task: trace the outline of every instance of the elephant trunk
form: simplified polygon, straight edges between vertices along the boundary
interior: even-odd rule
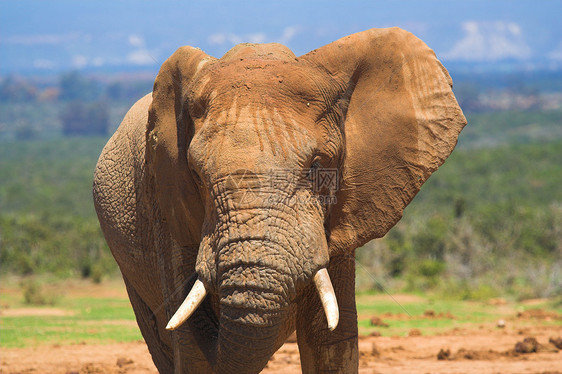
[[[237,308],[223,308],[221,312],[215,369],[217,373],[259,373],[266,365],[269,359],[279,347],[278,339],[283,322],[283,316],[278,316],[265,318],[260,314],[264,311],[247,313],[244,317]],[[267,326],[252,323],[261,319],[267,319]]]
[[[293,293],[289,289],[293,283],[292,277],[284,271],[275,268],[275,264],[264,261],[245,260],[243,253],[248,253],[246,246],[265,246],[258,242],[253,243],[243,242],[231,246],[230,251],[241,254],[236,261],[225,261],[219,262],[219,305],[220,311],[216,363],[215,368],[218,373],[258,373],[264,368],[270,358],[283,343],[284,339],[283,331],[288,312],[289,301]]]
[[[172,330],[196,310],[208,291],[211,296],[213,313],[219,318],[212,334],[215,338],[207,350],[207,357],[216,373],[256,373],[261,371],[275,352],[283,343],[292,328],[295,301],[299,292],[312,282],[316,284],[325,308],[330,329],[336,328],[338,318],[337,303],[325,268],[329,259],[324,229],[320,219],[320,210],[309,211],[288,203],[281,203],[271,199],[272,191],[265,189],[246,202],[247,191],[256,181],[245,176],[236,181],[237,189],[218,186],[212,191],[225,189],[225,193],[217,193],[213,198],[217,206],[216,220],[208,225],[209,232],[204,235],[197,259],[196,272],[201,280],[182,304],[186,308],[175,314],[182,317],[176,320],[174,314]]]

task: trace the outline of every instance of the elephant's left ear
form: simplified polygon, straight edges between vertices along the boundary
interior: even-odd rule
[[[401,217],[404,209],[418,192],[423,184],[451,153],[457,142],[457,137],[467,122],[451,90],[452,82],[448,73],[428,46],[413,35],[398,28],[385,29],[373,29],[346,37],[309,53],[299,58],[320,67],[340,83],[346,96],[347,111],[342,125],[345,135],[345,151],[340,189],[336,195],[337,201],[331,212],[329,225],[331,250],[353,249],[364,244],[374,238],[382,237]]]
[[[176,241],[183,246],[199,244],[203,209],[196,185],[189,170],[187,160],[187,150],[194,132],[192,119],[188,110],[187,95],[190,84],[203,65],[213,58],[198,49],[190,47],[181,47],[163,63],[154,83],[153,99],[149,112],[146,136],[147,146],[146,158],[150,178],[153,178],[150,185],[154,186],[157,200],[162,216]]]

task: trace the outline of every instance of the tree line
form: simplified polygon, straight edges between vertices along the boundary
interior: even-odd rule
[[[76,71],[61,74],[55,82],[45,83],[38,80],[9,76],[0,81],[0,105],[8,106],[13,105],[26,106],[32,104],[49,104],[55,106],[57,110],[57,119],[60,124],[62,134],[66,136],[106,136],[110,127],[110,111],[115,102],[135,101],[151,90],[149,82],[141,80],[137,82],[116,81],[108,83],[102,80],[86,76]],[[37,134],[32,125],[25,123],[17,127],[16,135],[17,139],[31,139]]]

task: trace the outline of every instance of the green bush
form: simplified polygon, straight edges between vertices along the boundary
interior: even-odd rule
[[[55,274],[62,277],[86,275],[101,281],[102,273],[115,275],[117,268],[103,237],[93,206],[91,191],[94,165],[106,139],[65,139],[67,140],[23,142],[4,144],[0,149],[0,229],[0,272],[25,275],[47,273]]]
[[[408,290],[411,291],[425,291],[435,289],[443,280],[443,275],[446,265],[442,260],[426,259],[410,264],[410,269],[407,280]]]
[[[22,288],[23,300],[25,304],[38,306],[47,305],[53,306],[59,301],[59,296],[53,293],[46,292],[43,288],[38,282],[33,279],[26,279],[21,282],[20,287]]]
[[[357,259],[368,272],[387,288],[400,287],[410,291],[431,291],[444,294],[455,293],[461,298],[479,299],[500,294],[511,294],[514,298],[529,297],[548,297],[562,294],[562,228],[562,160],[560,156],[562,141],[556,140],[548,143],[518,144],[490,149],[457,149],[444,165],[428,181],[404,213],[404,217],[385,237],[357,250]],[[366,289],[374,289],[373,282],[360,278],[356,284]],[[358,277],[365,277],[364,271]]]

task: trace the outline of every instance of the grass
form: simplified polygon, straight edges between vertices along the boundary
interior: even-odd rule
[[[16,278],[3,277],[0,295],[0,348],[17,348],[44,345],[91,344],[102,344],[137,341],[142,339],[132,309],[121,281],[111,280],[98,285],[87,281],[66,281],[42,286],[43,292],[65,292],[54,306],[31,306],[25,304],[21,288]],[[423,335],[432,335],[458,328],[477,329],[481,326],[494,327],[497,319],[506,319],[508,323],[519,328],[529,325],[560,325],[562,320],[520,320],[515,317],[517,312],[528,309],[541,309],[562,314],[562,302],[544,300],[534,304],[509,302],[499,306],[484,302],[433,299],[427,296],[407,295],[397,295],[393,298],[384,294],[361,293],[357,294],[358,322],[360,334],[365,336],[377,330],[384,336],[406,336],[411,329],[419,329]],[[429,309],[436,313],[451,313],[455,318],[428,318],[423,315]],[[378,327],[370,325],[371,316],[379,316],[389,327]]]
[[[414,299],[409,301],[401,300],[403,296],[392,297],[388,295],[379,294],[359,293],[356,298],[358,314],[358,322],[360,335],[368,335],[375,331],[379,332],[383,336],[407,336],[411,329],[419,329],[423,335],[434,335],[457,329],[478,329],[482,326],[491,328],[495,328],[497,321],[501,319],[507,320],[511,325],[520,328],[530,325],[562,325],[562,319],[548,319],[516,319],[517,313],[529,309],[541,309],[554,312],[562,315],[562,306],[554,300],[542,300],[531,305],[526,302],[506,302],[502,305],[496,305],[487,301],[482,302],[447,299],[436,299],[426,296],[416,296],[406,295],[407,299]],[[372,316],[379,316],[389,327],[372,326],[370,321]],[[442,317],[430,317],[423,315],[427,311],[432,311],[437,316],[442,313]]]
[[[478,329],[482,326],[491,328],[495,328],[497,321],[501,319],[508,321],[511,325],[520,328],[531,325],[562,325],[562,319],[518,319],[516,313],[531,309],[541,309],[545,311],[557,313],[562,316],[562,307],[558,301],[546,299],[532,302],[511,302],[505,301],[505,304],[497,305],[488,301],[465,301],[449,299],[439,299],[426,296],[418,296],[406,295],[406,300],[402,300],[405,295],[392,296],[380,294],[359,293],[356,297],[359,329],[360,335],[368,335],[375,331],[379,332],[383,336],[407,336],[411,329],[419,329],[423,335],[434,335],[457,329]],[[389,327],[372,326],[370,321],[373,316],[380,317]],[[432,311],[437,317],[429,317],[425,315],[426,311]]]
[[[376,330],[384,336],[405,336],[412,329],[417,328],[425,335],[432,335],[452,328],[471,325],[487,320],[491,322],[493,318],[489,307],[482,303],[462,301],[435,300],[420,297],[417,301],[402,301],[398,298],[393,300],[390,296],[359,294],[357,298],[360,334],[367,335]],[[436,315],[451,313],[455,318],[427,318],[423,316],[426,311],[433,311]],[[371,316],[379,316],[389,327],[371,326],[370,320]]]
[[[76,316],[70,317],[39,317],[35,316],[25,317],[2,317],[2,340],[0,347],[20,347],[35,346],[45,344],[76,344],[80,343],[99,344],[114,342],[125,342],[136,341],[142,338],[137,326],[127,323],[115,323],[107,325],[99,323],[99,319],[91,319],[86,311]],[[111,304],[105,305],[105,301],[98,300],[110,313],[120,306]],[[113,322],[120,322],[118,319]]]
[[[24,347],[51,344],[105,344],[115,342],[139,341],[142,337],[136,323],[133,311],[122,285],[113,281],[98,285],[83,281],[67,281],[50,286],[44,286],[45,292],[56,290],[60,292],[66,288],[71,291],[61,296],[55,306],[35,306],[25,305],[21,289],[12,281],[8,281],[8,285],[3,287],[0,296],[0,304],[2,308],[0,315],[0,347],[5,348]]]

